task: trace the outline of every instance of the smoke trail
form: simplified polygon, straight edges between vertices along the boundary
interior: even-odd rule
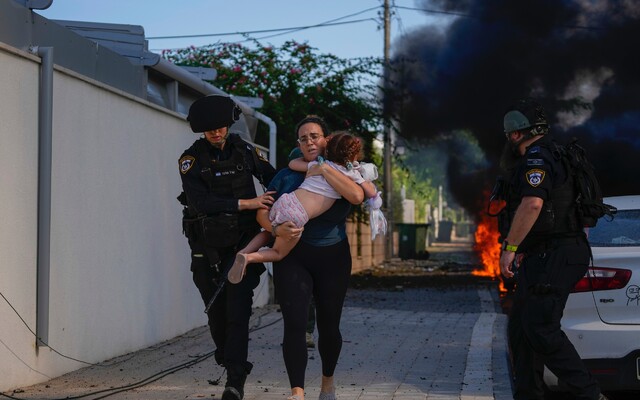
[[[496,170],[503,144],[502,117],[504,109],[518,99],[527,96],[537,97],[545,106],[554,137],[561,143],[573,136],[579,137],[596,167],[605,195],[632,194],[640,187],[640,174],[634,174],[640,154],[640,58],[632,55],[640,48],[640,3],[629,0],[488,0],[425,0],[417,4],[424,9],[448,11],[457,14],[446,27],[427,26],[403,37],[394,44],[392,83],[394,90],[386,99],[400,120],[402,136],[409,138],[431,138],[456,130],[469,130],[474,134],[492,166],[486,169],[482,179],[475,170],[473,177],[461,173],[465,159],[450,157],[449,174],[450,187],[459,203],[471,208],[472,198],[478,196]]]

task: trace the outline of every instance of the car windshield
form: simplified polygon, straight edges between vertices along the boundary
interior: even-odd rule
[[[600,219],[595,227],[588,229],[588,239],[591,246],[602,247],[613,247],[640,246],[640,210],[618,210],[612,221],[605,217]]]

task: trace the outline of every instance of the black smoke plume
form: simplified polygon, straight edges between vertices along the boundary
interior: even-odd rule
[[[401,134],[405,138],[428,140],[456,130],[469,130],[475,135],[490,164],[483,174],[465,175],[459,163],[466,162],[460,157],[450,157],[449,186],[457,202],[473,212],[477,210],[478,198],[488,188],[498,172],[498,160],[505,140],[502,124],[503,111],[518,99],[529,96],[536,98],[545,106],[553,135],[561,144],[574,136],[578,137],[595,165],[605,195],[639,194],[640,188],[640,80],[640,2],[629,0],[425,0],[417,2],[417,8],[443,11],[448,24],[440,26],[428,26],[410,33],[395,42],[391,66],[391,89],[384,100],[400,122]]]

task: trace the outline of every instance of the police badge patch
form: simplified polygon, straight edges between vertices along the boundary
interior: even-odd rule
[[[186,157],[182,157],[179,161],[179,167],[180,171],[182,174],[186,174],[192,167],[194,163],[195,159],[193,156],[184,156]]]
[[[536,187],[540,185],[544,179],[545,175],[545,171],[540,169],[532,169],[526,172],[526,177],[527,181],[532,187]]]
[[[259,159],[263,161],[268,162],[268,161],[258,148],[255,148],[255,152],[256,152]]]

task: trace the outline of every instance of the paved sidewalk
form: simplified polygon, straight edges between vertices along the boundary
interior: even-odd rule
[[[427,399],[500,400],[511,399],[505,340],[506,315],[501,314],[496,287],[490,285],[469,285],[440,288],[397,289],[384,291],[350,289],[342,318],[343,348],[336,374],[337,392],[341,400],[379,400],[386,399],[409,400]],[[43,384],[33,386],[9,395],[22,399],[57,399],[74,398],[95,399],[184,399],[221,398],[225,376],[219,385],[210,385],[207,380],[219,378],[223,372],[211,357],[212,343],[207,327],[200,327],[178,337],[150,348],[71,373]],[[249,355],[255,366],[247,381],[245,400],[284,400],[290,392],[281,352],[282,321],[276,305],[254,310]],[[320,362],[317,350],[312,349],[309,353],[306,381],[307,399],[317,399],[320,385]]]

